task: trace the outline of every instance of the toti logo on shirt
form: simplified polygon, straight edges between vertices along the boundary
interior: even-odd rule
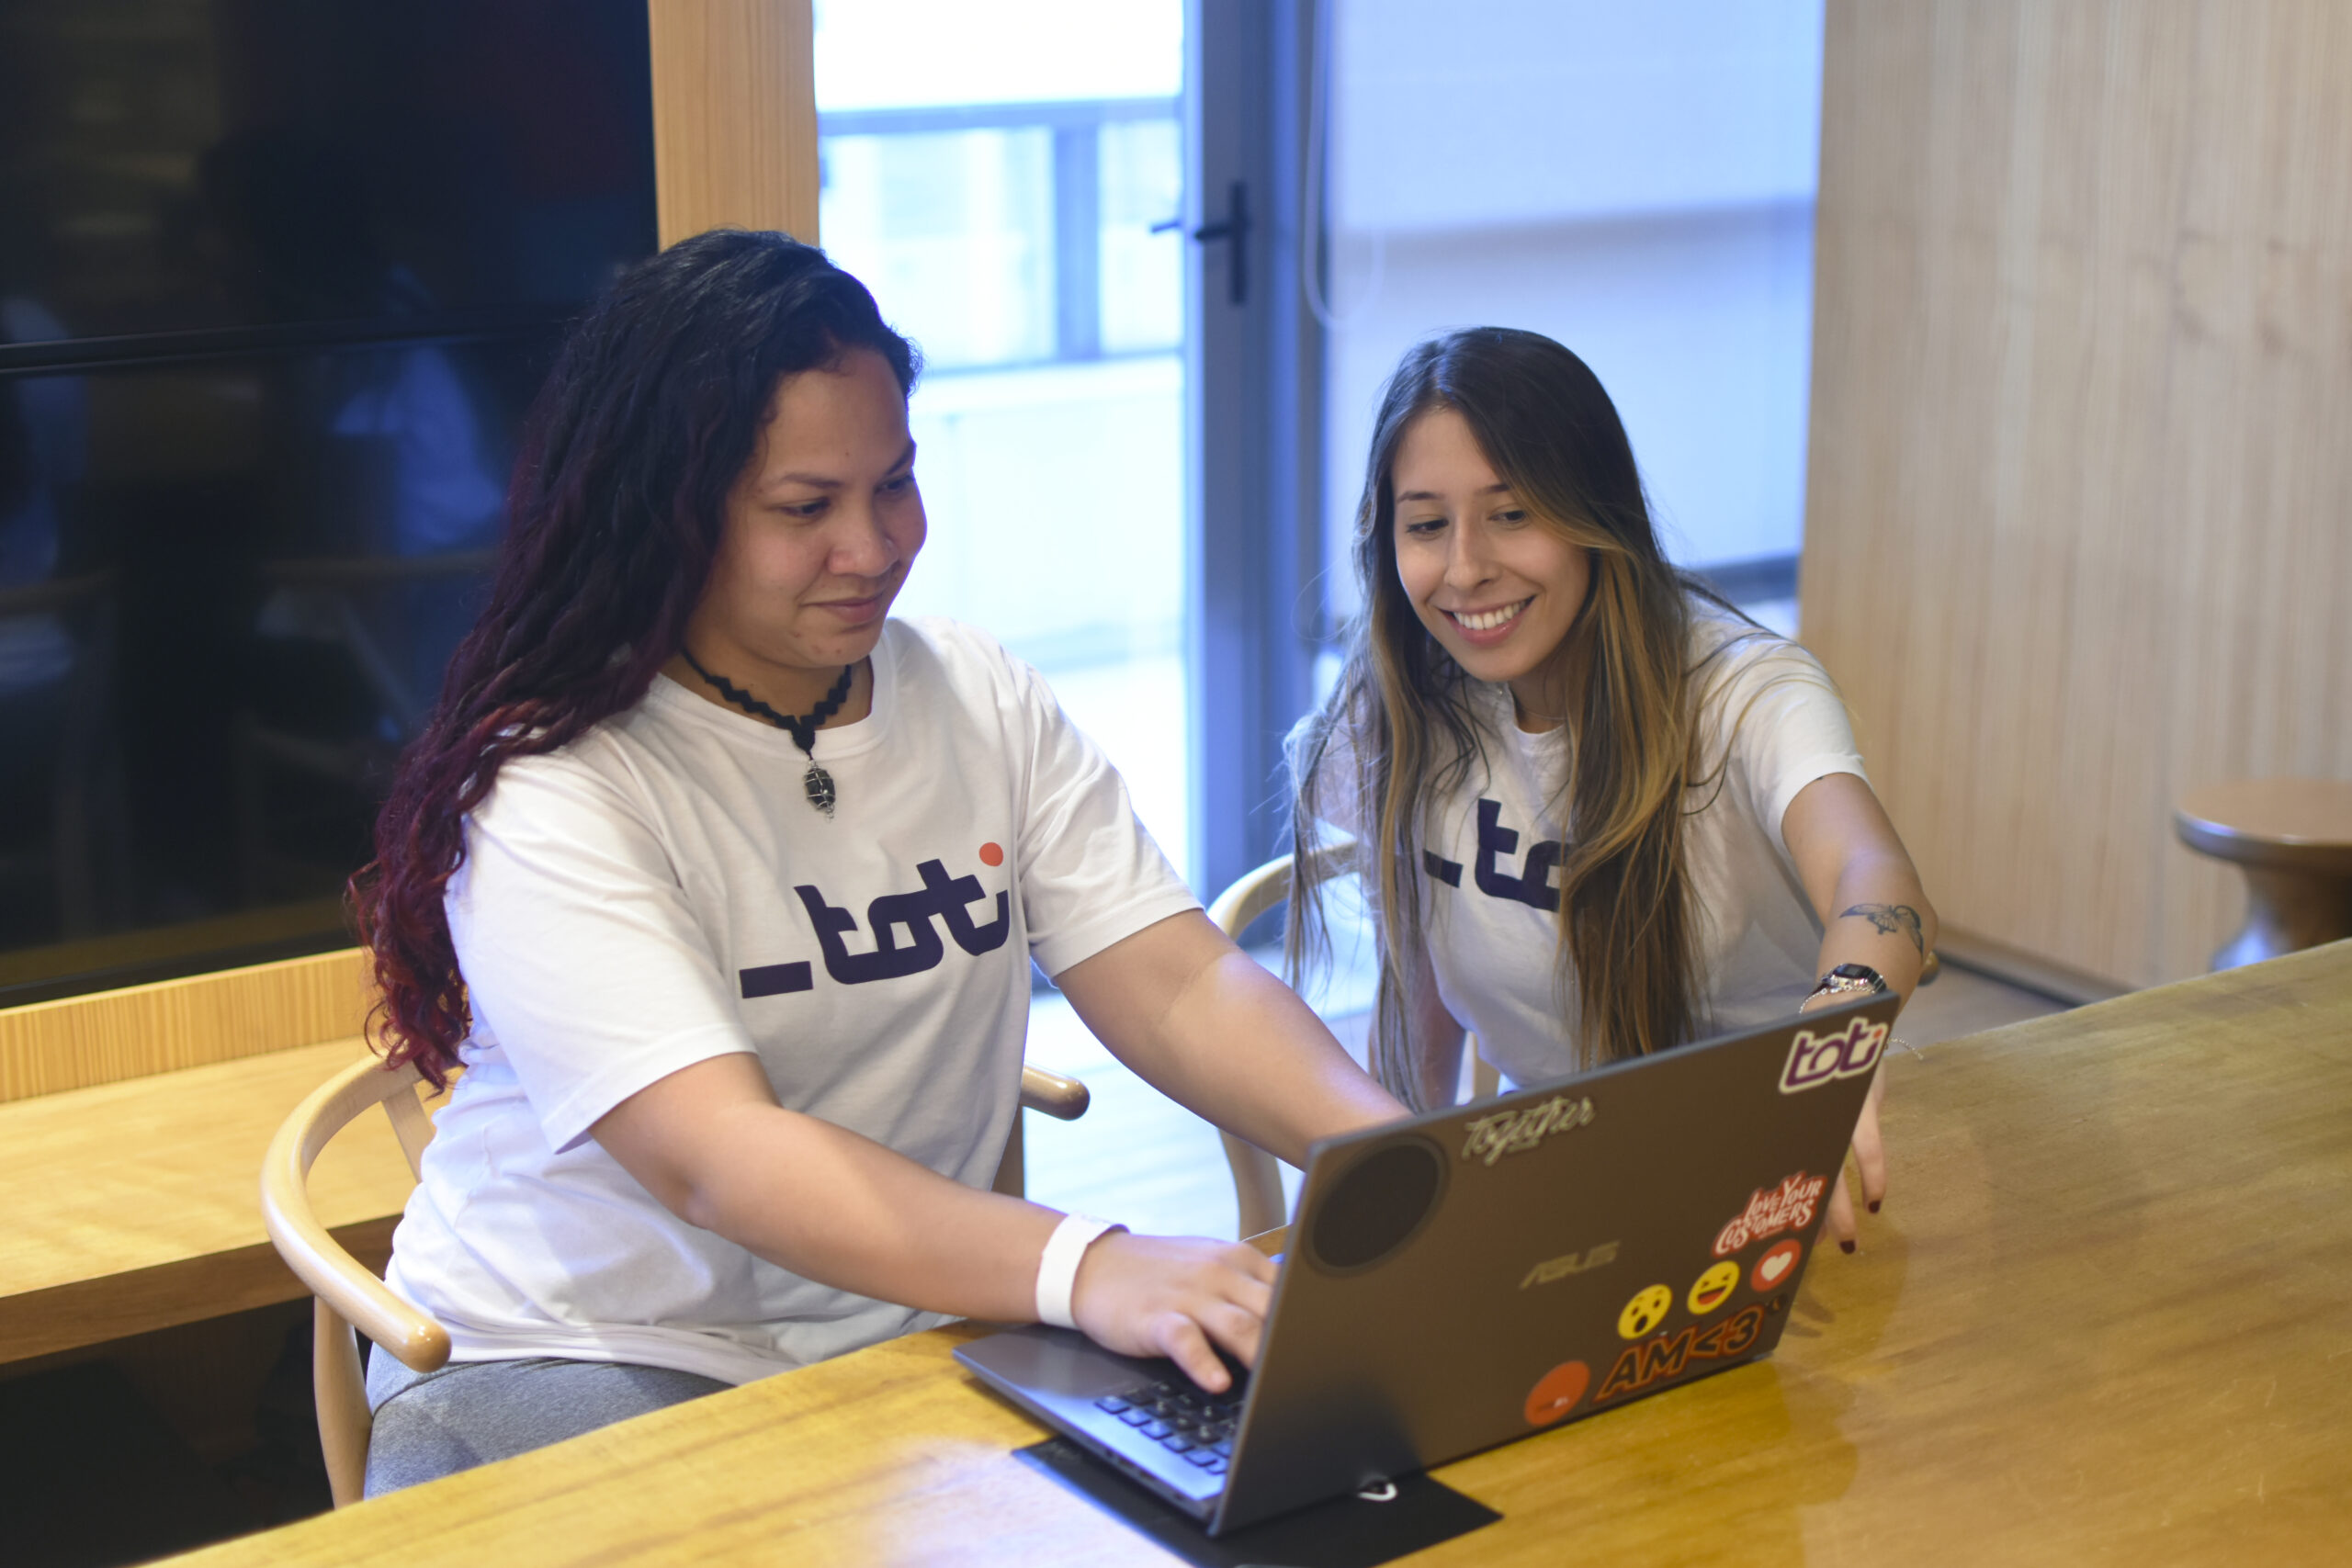
[[[793,890],[807,911],[818,937],[827,975],[838,984],[856,986],[928,972],[943,962],[946,939],[975,958],[1003,947],[1010,934],[1009,893],[998,890],[989,910],[987,895],[976,875],[951,876],[940,859],[921,861],[915,868],[923,884],[918,890],[877,896],[866,905],[865,928],[873,942],[870,952],[853,953],[844,939],[861,929],[851,908],[833,906],[815,884],[797,885]],[[758,966],[739,971],[741,995],[746,1000],[813,989],[812,964],[804,961]],[[992,868],[1002,864],[1004,851],[991,841],[979,849],[981,863]],[[971,906],[978,904],[990,919],[976,920]]]
[[[1505,868],[1504,858],[1517,855],[1521,836],[1517,830],[1500,826],[1502,806],[1497,801],[1481,798],[1477,804],[1476,854],[1474,870],[1474,886],[1486,897],[1521,903],[1544,912],[1557,912],[1559,893],[1549,879],[1562,858],[1564,844],[1542,839],[1528,847],[1522,866],[1516,873]],[[1459,888],[1464,866],[1424,850],[1422,859],[1424,871],[1440,884]]]

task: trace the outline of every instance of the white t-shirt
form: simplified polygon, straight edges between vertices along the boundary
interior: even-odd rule
[[[866,1135],[969,1187],[989,1185],[1016,1113],[1032,958],[1053,975],[1197,902],[1135,818],[1123,784],[1095,745],[1071,726],[1039,677],[975,629],[930,619],[888,623],[874,655],[873,711],[862,721],[817,732],[815,756],[835,778],[839,806],[828,821],[805,798],[806,759],[787,734],[658,678],[643,701],[555,753],[508,762],[467,829],[467,856],[445,901],[475,1021],[458,1081],[396,1236],[389,1283],[447,1325],[458,1360],[550,1357],[658,1365],[739,1383],[938,1323],[940,1318],[803,1279],[671,1213],[587,1135],[594,1122],[638,1090],[695,1062],[735,1052],[757,1055],[782,1104]]]
[[[1727,1032],[1792,1012],[1813,986],[1823,932],[1781,835],[1786,807],[1808,783],[1834,773],[1866,777],[1844,705],[1817,660],[1804,649],[1768,635],[1730,648],[1705,669],[1698,694],[1702,725],[1699,773],[1706,786],[1693,794],[1684,840],[1709,1032]],[[1477,1036],[1480,1053],[1515,1084],[1534,1083],[1577,1070],[1572,1047],[1578,1005],[1572,979],[1563,991],[1558,949],[1556,863],[1565,835],[1555,809],[1568,765],[1565,728],[1532,736],[1518,728],[1508,686],[1472,682],[1470,689],[1488,765],[1474,762],[1462,788],[1435,805],[1420,877],[1423,921],[1441,998],[1453,1017]],[[1693,604],[1693,659],[1753,628],[1702,604]]]

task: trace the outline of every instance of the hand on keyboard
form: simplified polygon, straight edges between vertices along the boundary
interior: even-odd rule
[[[1072,1313],[1080,1327],[1104,1348],[1127,1355],[1169,1357],[1201,1388],[1219,1393],[1232,1386],[1233,1377],[1217,1353],[1220,1348],[1247,1367],[1254,1362],[1276,1272],[1274,1263],[1247,1246],[1196,1238],[1141,1236],[1114,1232],[1090,1246],[1079,1270],[1072,1297]]]

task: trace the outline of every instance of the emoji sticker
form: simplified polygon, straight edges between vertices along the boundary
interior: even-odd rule
[[[1692,1286],[1686,1299],[1690,1312],[1698,1315],[1704,1315],[1723,1304],[1738,1286],[1741,1270],[1736,1262],[1721,1261],[1704,1270]]]
[[[1527,1397],[1522,1412],[1532,1426],[1545,1426],[1562,1419],[1581,1400],[1592,1379],[1589,1369],[1583,1361],[1571,1360],[1555,1368],[1539,1380]]]
[[[1760,1256],[1751,1270],[1750,1284],[1759,1293],[1768,1292],[1785,1283],[1792,1278],[1802,1252],[1802,1246],[1794,1237],[1778,1242]]]
[[[1655,1284],[1636,1293],[1622,1310],[1617,1325],[1621,1337],[1636,1340],[1661,1324],[1670,1310],[1674,1297],[1672,1291],[1664,1284]]]

